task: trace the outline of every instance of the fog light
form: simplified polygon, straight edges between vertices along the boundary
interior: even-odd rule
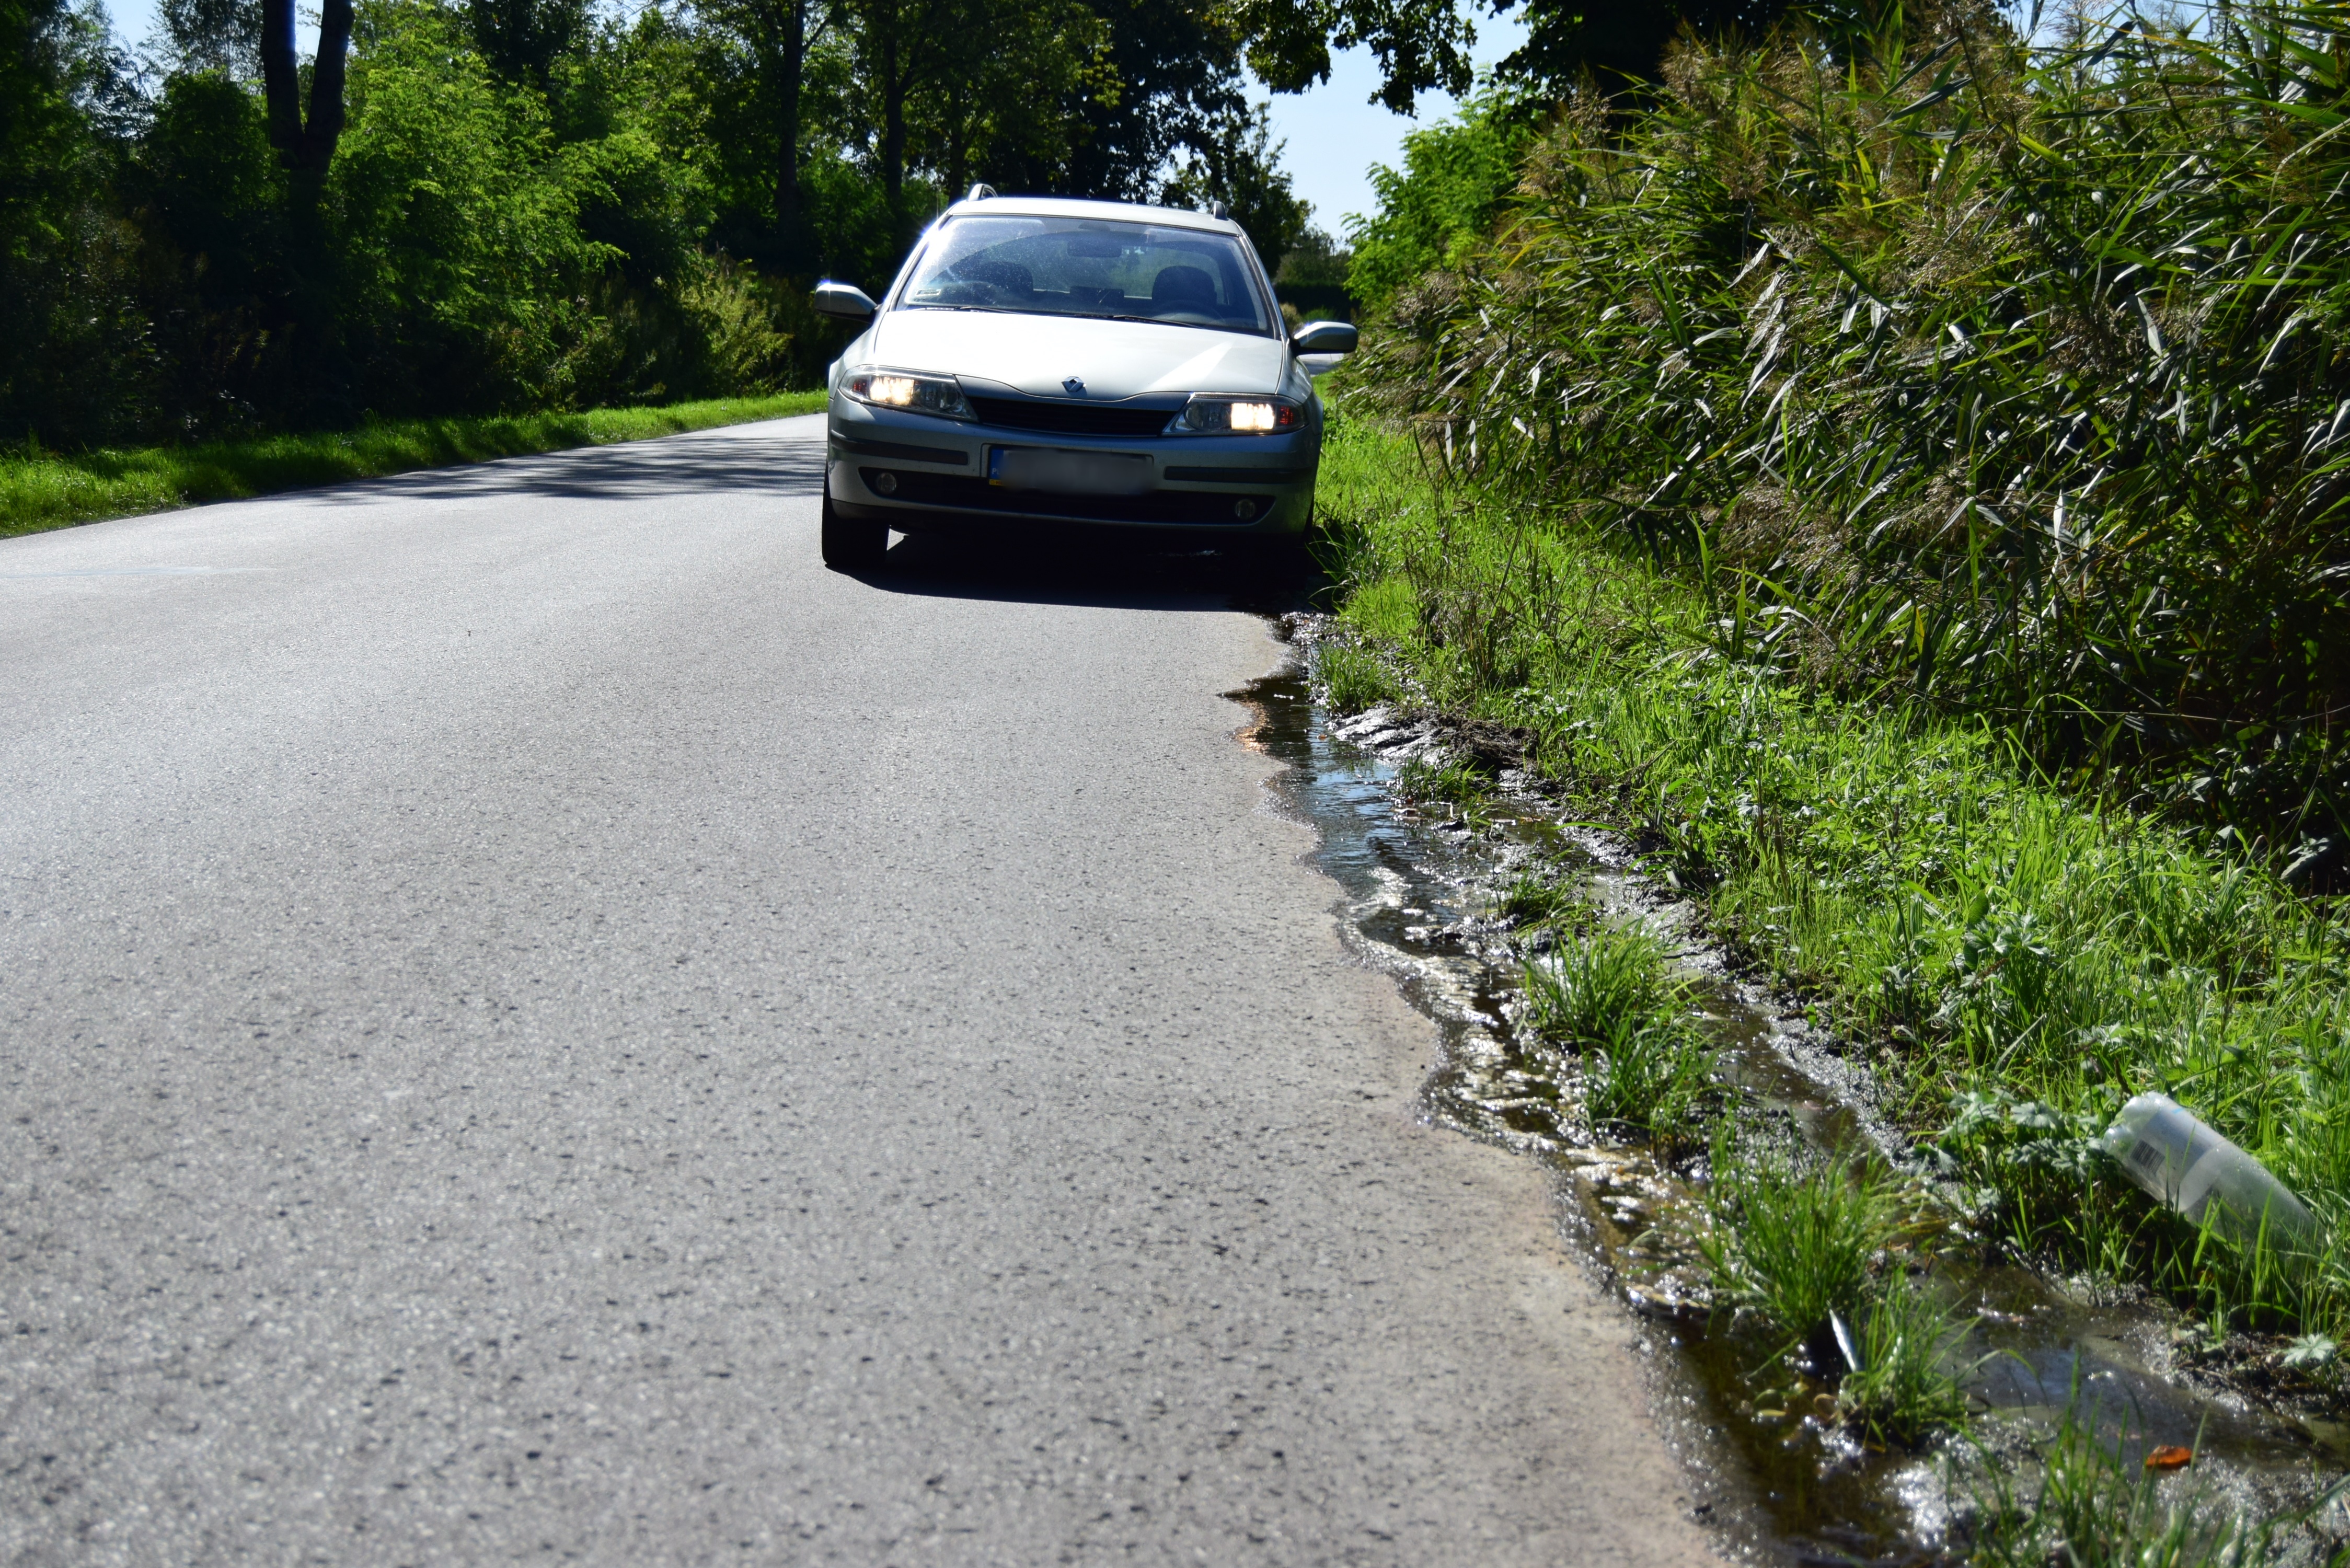
[[[1257,504],[1253,500],[1243,499],[1236,502],[1233,509],[1235,516],[1242,521],[1251,520],[1256,515],[1258,509]]]
[[[879,493],[885,495],[895,495],[899,486],[898,477],[892,472],[884,471],[876,475],[873,481],[872,487]]]

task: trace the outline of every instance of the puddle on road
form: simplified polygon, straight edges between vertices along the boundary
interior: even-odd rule
[[[1347,940],[1438,1023],[1441,1045],[1421,1098],[1428,1117],[1546,1162],[1559,1182],[1570,1232],[1607,1283],[1646,1322],[1668,1433],[1691,1468],[1703,1513],[1742,1553],[1791,1563],[1928,1563],[1944,1556],[1944,1530],[1971,1490],[1939,1456],[1871,1453],[1803,1408],[1757,1410],[1751,1345],[1726,1333],[1705,1309],[1703,1264],[1694,1252],[1701,1173],[1661,1168],[1642,1149],[1606,1144],[1579,1120],[1572,1064],[1512,1030],[1519,961],[1489,910],[1494,893],[1529,863],[1555,871],[1605,919],[1638,919],[1678,941],[1696,982],[1743,1127],[1774,1129],[1824,1150],[1897,1149],[1901,1140],[1872,1111],[1867,1077],[1686,933],[1688,908],[1660,898],[1608,836],[1561,825],[1538,798],[1510,788],[1474,823],[1403,808],[1390,787],[1403,756],[1428,742],[1425,729],[1373,716],[1337,722],[1316,709],[1305,670],[1294,667],[1236,694],[1263,713],[1246,738],[1289,768],[1272,787],[1321,837],[1311,860],[1339,884]],[[2169,1354],[2174,1320],[2158,1307],[2095,1304],[2019,1266],[1970,1264],[1944,1255],[1935,1269],[1960,1314],[1980,1318],[1959,1358],[1979,1364],[1967,1389],[1990,1413],[1977,1424],[1986,1448],[2014,1456],[2028,1437],[2046,1434],[2074,1396],[2126,1425],[2134,1459],[2156,1443],[2199,1447],[2195,1476],[2207,1497],[2264,1513],[2307,1501],[2316,1474],[2350,1467],[2343,1429],[2263,1410],[2183,1376]]]

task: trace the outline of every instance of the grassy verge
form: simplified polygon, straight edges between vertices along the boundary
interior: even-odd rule
[[[1537,768],[1644,846],[1650,868],[1700,899],[1716,928],[1870,1059],[1926,1158],[1969,1193],[1976,1228],[2050,1265],[2153,1287],[2207,1316],[2211,1332],[2284,1380],[2332,1380],[2332,1345],[2350,1330],[2350,1266],[2342,1241],[2350,1190],[2350,928],[2328,905],[2301,900],[2270,873],[2199,851],[2185,835],[2155,820],[2081,805],[2044,781],[1994,731],[1820,696],[1753,651],[1752,628],[1708,610],[1702,596],[1596,535],[1471,490],[1443,488],[1403,439],[1342,419],[1326,455],[1321,498],[1344,593],[1340,639],[1322,655],[1333,700],[1347,707],[1395,700],[1533,730]],[[2318,1215],[2323,1240],[2293,1247],[2201,1231],[2138,1195],[2095,1142],[2126,1097],[2148,1089],[2168,1093],[2256,1156]]]
[[[24,452],[0,455],[0,535],[22,534],[123,515],[462,462],[635,440],[821,410],[823,392],[792,392],[762,398],[716,400],[656,408],[606,409],[567,413],[372,422],[350,431],[282,435],[196,446],[99,451],[68,456]]]

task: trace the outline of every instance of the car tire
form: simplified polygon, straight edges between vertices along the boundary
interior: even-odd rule
[[[851,520],[839,515],[827,491],[823,497],[821,515],[821,554],[824,564],[830,569],[848,573],[876,570],[882,565],[888,545],[889,530],[885,523]]]

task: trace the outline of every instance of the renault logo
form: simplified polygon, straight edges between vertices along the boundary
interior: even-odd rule
[[[1083,397],[1086,392],[1086,387],[1081,378],[1073,375],[1064,379],[1062,386],[1073,397]]]

